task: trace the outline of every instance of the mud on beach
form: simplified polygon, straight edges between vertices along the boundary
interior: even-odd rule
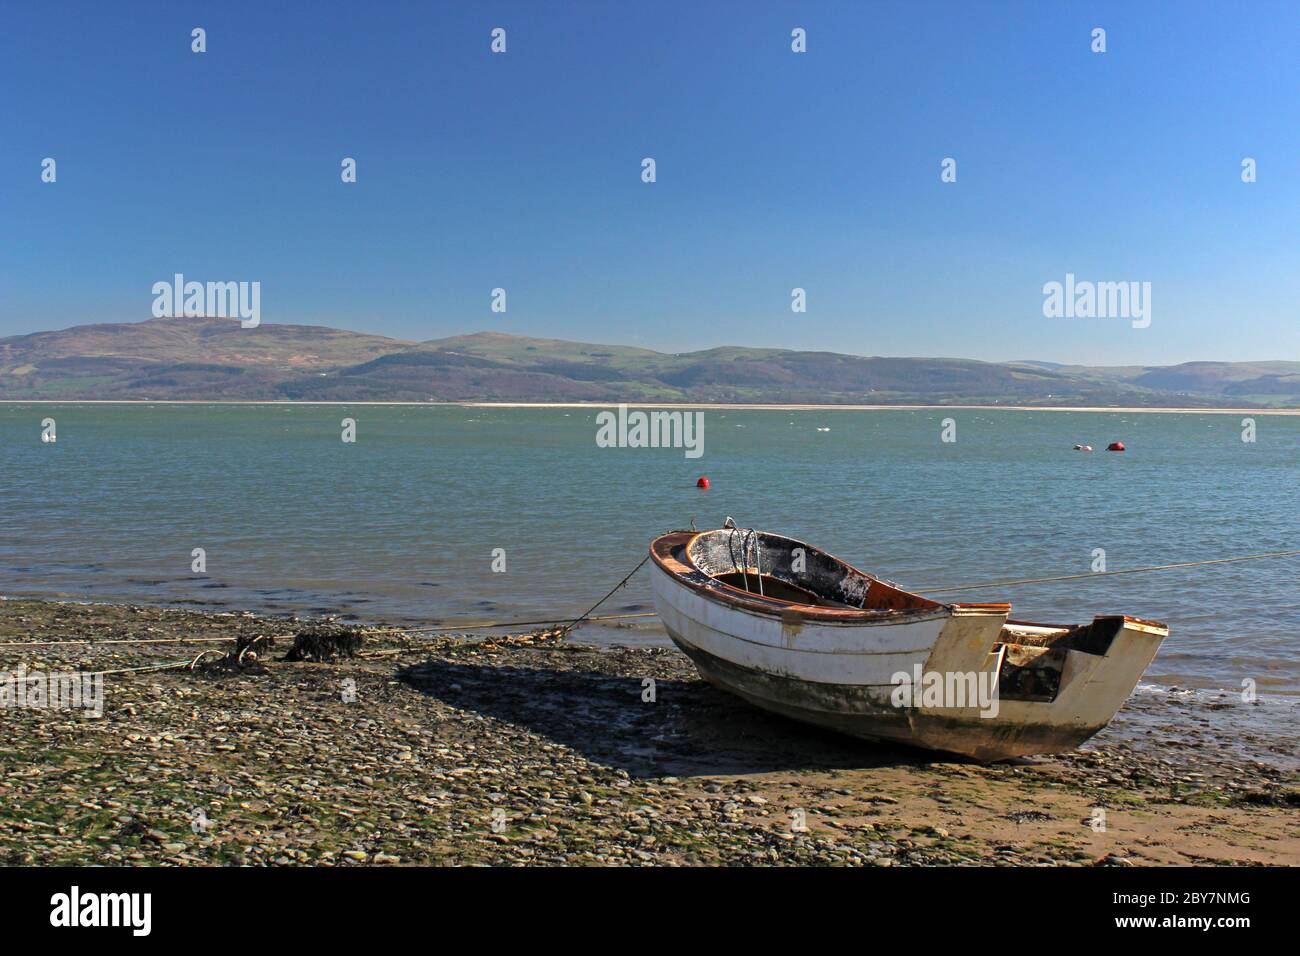
[[[0,671],[110,670],[186,661],[210,650],[197,668],[106,675],[103,714],[25,707],[0,708],[0,864],[259,865],[532,864],[1095,865],[1300,863],[1296,818],[1300,783],[1285,744],[1262,739],[1244,748],[1230,718],[1236,703],[1207,708],[1166,696],[1135,695],[1110,727],[1076,753],[986,766],[851,740],[763,714],[703,683],[683,654],[659,648],[593,648],[580,643],[525,645],[478,637],[418,638],[370,629],[356,656],[331,662],[283,660],[303,621],[120,605],[0,601],[0,642],[217,637],[225,643],[0,647]],[[243,662],[214,663],[242,638]]]

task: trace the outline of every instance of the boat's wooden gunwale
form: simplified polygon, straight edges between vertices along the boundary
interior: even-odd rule
[[[702,532],[674,532],[655,539],[651,544],[651,557],[657,566],[685,586],[722,605],[784,619],[793,623],[804,621],[851,625],[891,624],[922,620],[953,613],[1005,614],[1012,606],[1007,603],[979,603],[941,604],[896,588],[899,593],[927,602],[931,606],[911,609],[872,609],[836,608],[796,603],[758,596],[712,577],[693,564],[676,559],[672,552],[680,547],[688,557],[691,544]],[[851,569],[849,564],[828,554],[830,558]]]

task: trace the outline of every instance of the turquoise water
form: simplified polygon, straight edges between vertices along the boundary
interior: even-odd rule
[[[718,526],[725,518],[802,538],[884,578],[915,587],[1088,572],[1100,547],[1110,570],[1300,547],[1300,418],[1260,415],[1256,443],[1242,443],[1241,415],[1029,412],[1006,410],[706,410],[703,458],[687,459],[681,449],[598,448],[596,409],[526,409],[417,406],[19,405],[0,405],[0,593],[179,604],[419,623],[550,618],[583,611],[638,562],[655,534],[689,525]],[[1264,693],[1300,695],[1300,557],[1073,582],[965,592],[950,600],[1011,600],[1017,618],[1050,623],[1084,622],[1099,613],[1128,613],[1169,622],[1174,632],[1146,677],[1155,684],[1239,690],[1248,678]],[[632,642],[664,640],[653,619],[632,626],[583,629],[585,637]],[[601,612],[649,610],[651,598],[643,572]],[[207,575],[190,573],[193,548],[206,549]],[[956,443],[940,442],[941,420],[956,419]],[[356,443],[339,440],[344,417],[357,420]],[[57,422],[57,442],[41,443],[41,419]],[[506,550],[506,573],[492,571],[495,548]],[[1113,439],[1127,443],[1123,455],[1101,451]],[[693,487],[701,473],[713,481],[708,492]],[[1092,454],[1071,451],[1076,442],[1095,446]]]

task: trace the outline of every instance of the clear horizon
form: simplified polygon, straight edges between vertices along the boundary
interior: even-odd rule
[[[481,330],[681,353],[728,345],[890,356],[1119,366],[1300,359],[1300,249],[1292,210],[1300,204],[1300,132],[1284,120],[1300,100],[1298,9],[1260,2],[1246,14],[1209,4],[1087,6],[809,3],[781,10],[728,3],[631,8],[383,4],[361,7],[331,1],[309,6],[141,2],[132,16],[85,2],[0,11],[0,79],[13,93],[0,116],[0,209],[10,227],[0,239],[0,337],[90,324],[148,319],[152,284],[180,272],[201,281],[260,281],[264,323],[319,325],[421,342]],[[1121,318],[1044,317],[1044,284],[1074,277],[1093,283],[1150,283],[1148,327]],[[357,160],[357,182],[340,181],[343,158]],[[507,290],[507,312],[491,312],[492,289]],[[491,30],[506,29],[506,53],[491,52]],[[791,312],[793,288],[806,289],[807,312]],[[656,159],[656,182],[642,182],[642,158]],[[806,53],[791,50],[793,28],[806,30]],[[956,159],[956,182],[940,181],[944,159]],[[206,52],[192,52],[193,28],[205,29]],[[44,158],[56,160],[57,180],[42,182]],[[1243,160],[1256,163],[1257,182],[1242,182]],[[1096,27],[1106,30],[1106,52],[1092,52]]]

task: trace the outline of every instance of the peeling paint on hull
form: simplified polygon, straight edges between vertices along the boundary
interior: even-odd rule
[[[750,704],[785,717],[869,741],[901,744],[963,755],[978,761],[990,762],[1025,755],[1070,751],[1102,729],[1106,725],[1064,727],[983,720],[967,721],[890,706],[887,693],[882,701],[863,694],[861,688],[842,685],[826,685],[814,696],[797,681],[749,671],[693,647],[674,637],[675,644],[692,659],[702,677],[719,689],[740,697]]]
[[[795,540],[763,533],[765,554],[750,568],[748,558],[736,561],[754,581],[767,580],[771,589],[810,595],[817,603],[787,601],[732,586],[726,555],[737,552],[724,538],[735,531],[666,534],[652,544],[655,607],[670,636],[709,682],[766,710],[860,738],[913,745],[988,761],[1071,750],[1103,728],[1125,701],[1169,630],[1164,625],[1129,617],[1099,617],[1090,625],[1063,627],[1007,622],[1010,604],[939,604],[898,589]],[[894,706],[895,675],[920,669],[927,673],[996,674],[1000,688],[995,715],[974,706]],[[796,547],[816,556],[817,573],[801,575],[784,567]],[[856,592],[865,607],[848,607],[839,598]]]

